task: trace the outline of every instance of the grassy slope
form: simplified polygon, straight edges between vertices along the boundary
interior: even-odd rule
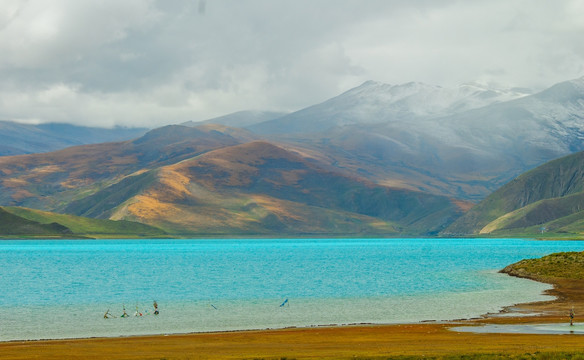
[[[209,202],[200,201],[198,205],[185,205],[159,200],[165,196],[158,196],[155,192],[131,200],[128,206],[123,206],[115,216],[149,223],[173,234],[186,236],[190,234],[219,236],[242,235],[295,235],[299,234],[321,236],[327,235],[360,236],[369,234],[398,235],[397,225],[375,218],[337,210],[331,210],[259,195],[245,197],[235,194],[231,196],[225,194]]]
[[[499,189],[473,208],[444,231],[443,235],[460,234],[468,234],[473,235],[496,232],[500,235],[526,233],[532,236],[538,232],[533,230],[542,226],[550,227],[556,221],[580,211],[579,206],[583,197],[584,185],[584,153],[578,153],[556,160],[552,161],[524,174]],[[563,225],[564,229],[555,228],[555,231],[570,231],[578,233],[583,232],[584,228],[571,227],[564,221]]]
[[[214,164],[205,163],[203,167],[197,158],[171,166],[162,168],[157,173],[157,182],[143,190],[140,195],[130,198],[116,210],[112,218],[126,218],[155,225],[175,234],[226,235],[237,234],[241,235],[298,234],[322,235],[329,234],[357,235],[368,234],[378,234],[391,235],[398,233],[396,224],[378,218],[339,209],[333,209],[304,203],[310,194],[302,194],[302,199],[298,198],[289,199],[278,197],[287,191],[288,184],[281,183],[275,184],[276,179],[264,172],[259,175],[263,154],[253,161],[248,158],[244,161],[241,156],[247,145],[235,150],[239,156],[233,157],[220,154],[210,154],[212,161],[203,155],[203,161],[210,161]],[[252,184],[257,178],[268,179],[271,184],[278,187],[279,191],[269,194],[264,184]],[[236,164],[229,164],[218,169],[214,167],[216,161],[225,163],[229,158]],[[290,170],[287,162],[284,167],[275,172]],[[277,152],[279,148],[269,145],[269,151]],[[298,189],[302,192],[309,192],[309,189]],[[240,191],[247,187],[249,191]]]
[[[84,236],[104,238],[123,237],[159,237],[167,235],[163,231],[154,227],[134,222],[126,221],[117,221],[93,219],[69,215],[59,214],[36,210],[18,207],[3,207],[4,211],[14,216],[17,216],[28,221],[42,224],[57,223],[69,229],[72,234]],[[3,230],[1,234],[7,234]]]
[[[535,352],[537,353],[515,354],[473,354],[455,355],[433,356],[423,356],[422,358],[426,360],[584,360],[584,354],[580,352]],[[389,360],[419,360],[421,356],[391,356],[387,357],[383,356],[384,357],[372,357],[366,359],[373,360],[380,359]],[[362,358],[356,357],[354,358],[358,360]]]
[[[562,252],[545,256],[541,258],[522,260],[514,264],[507,266],[502,272],[515,276],[522,277],[544,282],[551,282],[559,280],[584,280],[584,252]]]
[[[481,229],[481,234],[527,234],[538,234],[543,229],[546,237],[563,237],[567,236],[576,237],[584,236],[584,192],[560,198],[547,199],[539,201],[504,215],[498,218]]]
[[[41,223],[10,213],[0,206],[0,237],[16,238],[27,237],[44,237],[59,238],[63,237],[68,238],[73,236],[72,231],[67,227],[52,221],[45,223]]]

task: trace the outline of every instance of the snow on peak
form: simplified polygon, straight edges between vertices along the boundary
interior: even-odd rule
[[[582,92],[584,92],[584,76],[581,77],[570,81],[576,89]]]
[[[396,85],[387,84],[370,80],[357,87],[350,90],[336,98],[334,103],[338,105],[342,103],[356,116],[374,118],[380,121],[405,119],[415,117],[441,116],[481,107],[497,102],[507,101],[524,96],[529,95],[529,91],[522,91],[515,89],[498,88],[489,84],[482,84],[477,82],[467,83],[454,88],[448,88],[417,82],[412,82]]]

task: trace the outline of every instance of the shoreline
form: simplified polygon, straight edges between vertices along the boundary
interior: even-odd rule
[[[584,341],[581,335],[494,333],[457,332],[449,329],[462,326],[535,324],[550,323],[567,323],[569,310],[573,305],[577,314],[584,314],[584,280],[562,280],[553,282],[545,281],[554,287],[544,292],[555,297],[553,300],[519,304],[504,307],[499,313],[483,315],[479,318],[392,324],[377,324],[361,323],[342,325],[335,324],[306,327],[289,327],[277,329],[266,329],[107,337],[94,337],[70,339],[20,340],[0,342],[0,359],[25,359],[30,358],[59,359],[63,358],[76,359],[92,358],[97,359],[153,359],[157,358],[176,359],[190,358],[227,359],[260,358],[337,359],[360,357],[371,358],[386,358],[394,356],[438,356],[464,354],[516,354],[565,351],[584,352]]]
[[[389,301],[384,297],[362,298],[346,298],[330,299],[320,304],[300,299],[294,300],[294,312],[290,313],[292,307],[286,312],[276,311],[272,316],[279,318],[280,314],[287,314],[278,321],[268,322],[259,321],[247,324],[213,326],[204,320],[207,312],[213,310],[199,311],[207,308],[211,309],[207,303],[176,303],[166,309],[168,314],[159,319],[153,316],[137,317],[131,316],[121,322],[117,319],[104,321],[100,316],[97,322],[107,324],[106,331],[90,331],[82,325],[75,330],[57,331],[46,329],[43,337],[26,336],[33,334],[25,332],[15,333],[5,332],[0,343],[13,342],[21,342],[126,338],[141,337],[231,333],[250,331],[269,331],[295,329],[311,330],[327,327],[386,326],[402,325],[455,323],[482,319],[485,314],[499,314],[519,303],[529,301],[539,302],[553,299],[548,296],[541,295],[551,286],[528,280],[514,280],[496,270],[481,271],[501,279],[508,278],[505,291],[485,292],[485,290],[465,292],[461,296],[455,295],[450,297],[404,296],[407,300]],[[374,308],[385,309],[373,316],[368,312],[355,316],[344,316],[341,311],[345,308]],[[215,303],[225,314],[223,320],[232,320],[235,314],[233,305]],[[302,316],[313,307],[338,316],[308,317]],[[176,316],[177,309],[190,320],[204,325],[186,327]],[[197,311],[184,312],[184,306],[196,307]],[[263,304],[262,311],[273,310],[270,306],[273,302],[267,301],[268,308]],[[55,313],[66,311],[62,309],[43,309]],[[427,304],[429,300],[433,303],[427,308],[420,308],[420,304]],[[401,306],[418,308],[414,313]],[[395,317],[395,309],[399,309],[398,314],[403,312],[407,314]],[[460,303],[461,307],[451,307],[452,303]],[[18,307],[8,313],[19,313]],[[81,316],[91,315],[82,310]],[[80,314],[71,313],[76,319]],[[338,303],[345,304],[339,310]],[[18,321],[13,321],[14,326],[18,326]],[[486,302],[482,299],[495,299]],[[513,293],[524,294],[508,296]],[[10,318],[4,319],[10,323]],[[160,325],[148,326],[155,323]],[[220,325],[220,321],[214,325]]]

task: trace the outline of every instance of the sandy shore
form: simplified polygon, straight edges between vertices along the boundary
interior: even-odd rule
[[[455,332],[448,329],[456,326],[494,323],[501,324],[519,324],[552,322],[567,323],[569,310],[573,305],[577,314],[584,314],[584,281],[562,281],[556,283],[550,293],[558,298],[553,301],[518,305],[507,309],[512,316],[491,315],[480,319],[464,320],[455,322],[391,325],[328,327],[177,335],[42,341],[6,342],[0,344],[0,359],[203,359],[342,359],[384,357],[401,355],[436,356],[451,354],[475,354],[479,353],[516,354],[543,352],[584,352],[584,335],[510,334],[484,334]]]

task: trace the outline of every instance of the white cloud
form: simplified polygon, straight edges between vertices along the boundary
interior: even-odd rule
[[[370,79],[392,83],[418,81],[442,85],[453,85],[472,80],[493,81],[514,86],[542,87],[584,75],[584,6],[582,1],[508,0],[449,1],[443,0],[388,1],[384,0],[319,0],[315,1],[267,0],[148,1],[144,0],[43,0],[15,1],[5,0],[0,12],[0,119],[36,119],[104,126],[122,125],[155,126],[189,120],[199,120],[243,109],[294,110],[317,103]]]

